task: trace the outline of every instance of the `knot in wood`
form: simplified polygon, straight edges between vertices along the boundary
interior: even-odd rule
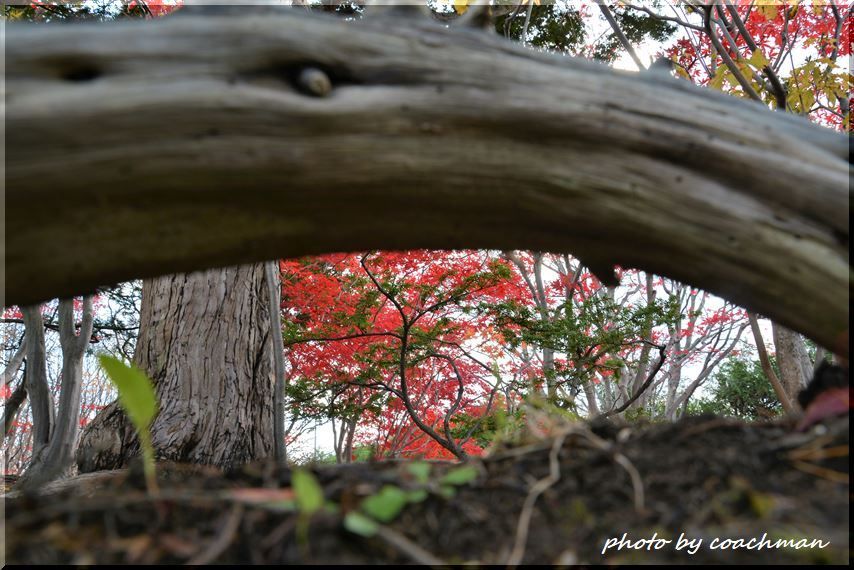
[[[296,82],[298,87],[303,93],[317,97],[326,97],[332,91],[332,82],[326,73],[320,69],[313,67],[306,67],[299,72]]]

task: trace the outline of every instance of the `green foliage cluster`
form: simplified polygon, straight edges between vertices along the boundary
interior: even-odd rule
[[[583,51],[587,42],[591,43],[593,57],[606,62],[613,62],[618,55],[621,45],[617,37],[609,27],[607,33],[590,42],[582,13],[569,2],[542,2],[533,6],[526,39],[530,45],[543,49],[577,55]],[[676,27],[665,22],[654,19],[647,15],[627,8],[613,7],[612,12],[620,27],[633,45],[638,45],[649,39],[662,42],[675,32]],[[495,18],[495,28],[498,33],[517,40],[522,40],[522,36],[527,8],[523,5],[517,13],[511,13]],[[654,9],[661,5],[657,0],[651,4]],[[592,5],[590,10],[598,11]]]
[[[654,327],[670,325],[682,317],[675,297],[638,307],[618,304],[607,295],[592,295],[574,306],[569,303],[551,310],[546,318],[536,309],[511,300],[480,306],[479,310],[492,312],[499,329],[510,346],[515,348],[524,343],[546,348],[568,355],[572,365],[555,365],[554,379],[558,385],[582,386],[597,372],[608,372],[618,378],[624,362],[617,355],[624,349],[639,343]],[[602,361],[603,355],[609,355],[608,360]]]
[[[712,390],[713,399],[719,404],[728,415],[746,419],[757,419],[766,418],[778,414],[782,411],[782,407],[758,360],[748,360],[737,357],[731,357],[723,363],[714,377],[714,386]],[[772,355],[771,360],[772,366],[778,374],[776,361]]]
[[[723,362],[706,387],[708,391],[706,397],[694,398],[689,401],[684,414],[690,416],[711,414],[742,419],[751,421],[771,418],[782,413],[782,407],[758,360],[750,360],[740,356],[733,356]],[[648,409],[636,409],[626,413],[625,418],[630,421],[650,420],[664,416],[664,403],[655,401]],[[776,360],[771,356],[772,366],[779,375]]]
[[[586,37],[584,24],[580,13],[575,8],[565,5],[543,3],[533,6],[528,31],[528,38],[531,45],[545,49],[573,53],[579,50]],[[526,9],[524,5],[514,18],[512,13],[496,18],[495,24],[497,32],[502,35],[506,34],[511,38],[521,40],[525,19]]]
[[[613,11],[614,18],[618,23],[620,28],[629,40],[632,45],[637,46],[642,44],[645,40],[649,39],[659,42],[666,40],[676,31],[676,27],[665,22],[652,18],[645,14],[626,8],[617,7]],[[616,59],[622,49],[620,42],[616,35],[612,32],[595,45],[593,53],[594,58],[610,63]],[[649,7],[656,9],[660,7],[661,2],[655,0]]]
[[[779,415],[783,411],[780,403],[758,360],[750,360],[737,356],[726,359],[713,377],[709,386],[710,396],[693,400],[687,405],[686,415],[714,414],[749,420],[767,419]],[[772,366],[779,375],[776,361],[772,355],[771,360]]]
[[[523,431],[525,424],[524,412],[521,408],[509,414],[505,409],[498,407],[491,413],[481,416],[474,416],[462,413],[455,416],[455,425],[452,430],[453,437],[460,439],[468,437],[481,448],[485,448],[496,441],[503,441],[511,434],[517,434]]]

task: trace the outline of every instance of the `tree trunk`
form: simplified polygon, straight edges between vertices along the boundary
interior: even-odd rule
[[[664,415],[665,419],[669,421],[676,421],[679,403],[677,396],[678,394],[678,388],[682,378],[682,358],[676,355],[671,361],[667,376],[667,390],[665,402]]]
[[[805,333],[822,345],[847,354],[849,282],[849,187],[848,138],[797,118],[658,74],[630,74],[581,60],[541,53],[483,33],[445,28],[437,23],[375,18],[350,23],[315,15],[288,13],[225,18],[203,16],[102,24],[6,25],[6,237],[7,303],[25,305],[129,279],[292,256],[346,250],[432,248],[481,248],[573,252],[591,266],[637,267],[700,287]],[[64,213],[31,223],[47,202]],[[303,81],[306,72],[321,80],[310,85]]]
[[[780,371],[780,380],[787,395],[791,402],[797,402],[800,391],[805,387],[812,375],[812,366],[806,348],[804,340],[799,334],[772,321],[772,330],[778,367]]]
[[[33,422],[32,457],[36,458],[40,455],[49,443],[54,421],[54,405],[48,382],[46,362],[46,354],[43,318],[39,306],[23,307],[22,312],[25,324],[25,333],[27,341],[25,387],[29,397]]]
[[[3,424],[3,439],[10,435],[21,407],[27,397],[26,388],[26,368],[23,374],[22,381],[10,396],[4,403],[4,410],[2,422]]]
[[[71,467],[79,422],[80,412],[80,399],[83,380],[83,358],[91,337],[94,319],[93,297],[87,296],[83,302],[82,318],[79,335],[75,332],[74,313],[74,299],[61,300],[59,306],[59,329],[62,358],[61,384],[58,410],[51,432],[48,445],[41,448],[39,452],[34,451],[30,464],[15,488],[27,489],[38,488],[62,475]]]
[[[263,264],[237,267],[166,277],[145,281],[139,335],[134,361],[154,382],[161,410],[152,425],[152,440],[158,459],[208,464],[226,468],[273,455],[273,384],[269,305]],[[83,435],[77,459],[81,472],[119,468],[138,452],[138,443],[124,414],[113,403],[103,410],[89,425]]]
[[[26,355],[27,347],[27,340],[25,335],[21,340],[18,348],[9,361],[2,375],[2,383],[6,386],[10,386],[21,367]]]
[[[762,369],[773,388],[784,410],[788,414],[792,414],[796,411],[791,402],[792,402],[782,383],[774,370],[767,352],[758,322],[757,316],[752,313],[748,313],[749,321],[757,349],[758,356]]]
[[[268,297],[270,320],[271,353],[273,357],[274,391],[273,403],[274,407],[274,426],[273,430],[274,438],[274,455],[277,462],[283,465],[287,464],[287,453],[285,437],[285,400],[286,384],[284,360],[284,349],[282,333],[281,310],[281,291],[280,268],[278,260],[265,263],[265,275]]]

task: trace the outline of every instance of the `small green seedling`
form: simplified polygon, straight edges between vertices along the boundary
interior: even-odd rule
[[[456,487],[464,485],[477,479],[479,472],[476,467],[470,465],[466,466],[461,466],[451,470],[442,477],[439,482],[440,486],[439,493],[447,499],[454,497],[456,493]]]
[[[299,513],[296,528],[297,539],[299,546],[303,551],[304,556],[307,556],[309,522],[312,516],[324,507],[324,494],[323,489],[313,474],[309,471],[301,469],[295,469],[292,473],[291,485],[294,492],[297,508]]]
[[[407,465],[407,469],[412,476],[419,484],[424,485],[429,483],[431,469],[431,465],[425,461],[416,461]]]
[[[357,511],[351,511],[346,514],[344,521],[345,528],[351,532],[358,535],[369,538],[375,536],[379,531],[381,525],[369,517]]]
[[[441,484],[456,486],[460,486],[476,480],[479,474],[478,468],[469,465],[455,468],[445,474],[440,481]]]
[[[367,498],[362,502],[361,507],[366,514],[383,523],[387,523],[392,521],[399,514],[409,501],[409,494],[405,491],[393,485],[384,485],[379,492]]]
[[[145,373],[136,368],[108,355],[100,355],[99,360],[101,366],[118,391],[119,401],[137,431],[143,456],[143,463],[146,482],[149,493],[154,494],[158,491],[155,472],[154,450],[151,441],[150,427],[158,411],[157,401],[152,383]]]
[[[301,469],[297,469],[292,472],[292,485],[298,510],[304,517],[309,517],[322,508],[324,504],[324,494],[322,488],[312,473]]]

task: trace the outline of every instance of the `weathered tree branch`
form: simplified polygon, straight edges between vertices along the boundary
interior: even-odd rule
[[[404,248],[486,248],[573,252],[589,263],[637,267],[702,287],[769,317],[847,355],[849,260],[848,138],[782,114],[674,79],[641,76],[574,59],[539,53],[483,33],[445,28],[432,22],[380,21],[343,22],[316,15],[296,13],[223,18],[188,16],[151,22],[65,25],[7,24],[6,91],[6,303],[24,305],[134,278],[328,251]],[[318,70],[332,81],[329,94],[298,81],[307,67]]]

